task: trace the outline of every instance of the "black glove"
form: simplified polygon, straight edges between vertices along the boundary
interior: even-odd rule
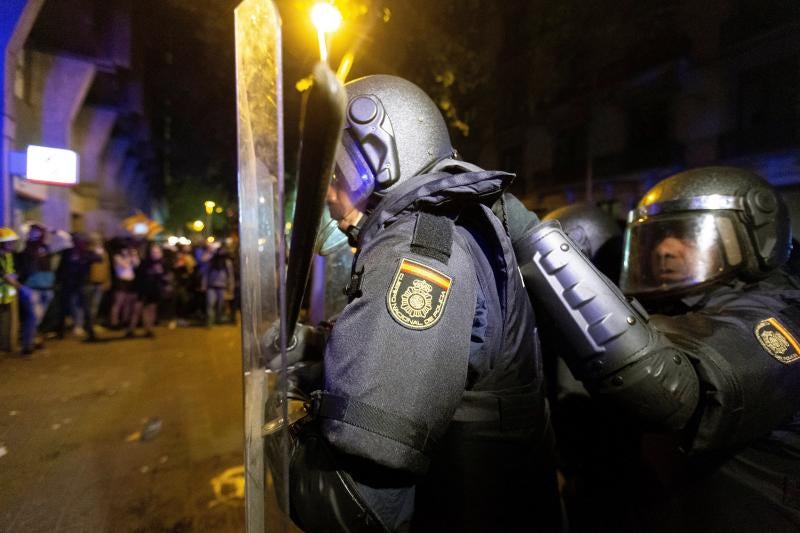
[[[330,334],[330,325],[324,322],[317,326],[311,326],[298,323],[295,329],[293,338],[287,340],[287,366],[292,367],[302,362],[317,362],[322,360],[325,344]],[[279,371],[282,367],[280,349],[278,340],[279,330],[279,322],[275,321],[263,338],[265,352],[268,358],[268,367],[274,371]]]

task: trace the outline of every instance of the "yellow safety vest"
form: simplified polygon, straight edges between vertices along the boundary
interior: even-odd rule
[[[15,301],[17,292],[16,288],[5,281],[4,276],[7,274],[13,274],[14,270],[13,255],[10,253],[5,253],[0,256],[0,304],[9,304]]]

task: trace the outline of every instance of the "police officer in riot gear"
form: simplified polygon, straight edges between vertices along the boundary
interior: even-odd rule
[[[552,530],[558,527],[558,506],[539,345],[532,308],[519,275],[511,243],[501,220],[491,209],[514,177],[508,173],[484,170],[456,159],[443,118],[433,102],[414,84],[393,76],[371,76],[347,83],[348,102],[345,129],[327,199],[330,212],[357,250],[347,291],[350,300],[333,327],[325,347],[323,387],[311,394],[310,416],[294,426],[299,435],[290,466],[292,518],[306,531],[384,531],[407,530],[489,531]]]
[[[660,463],[671,479],[662,490],[624,505],[639,511],[638,524],[644,530],[687,531],[785,531],[800,529],[800,363],[800,282],[782,267],[789,256],[791,237],[787,208],[775,190],[756,174],[735,168],[711,167],[687,171],[665,179],[648,192],[631,215],[628,226],[621,282],[624,292],[642,299],[649,309],[663,314],[650,316],[635,300],[628,300],[581,255],[557,225],[541,225],[516,250],[525,277],[544,306],[574,339],[570,367],[599,401],[609,403],[649,428],[679,431],[682,454],[673,456],[674,464]]]

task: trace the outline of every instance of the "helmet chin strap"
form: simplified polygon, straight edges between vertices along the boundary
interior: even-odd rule
[[[358,217],[354,220],[352,224],[348,225],[346,229],[341,229],[348,239],[348,243],[352,248],[356,248],[358,245],[358,237],[366,219],[363,213],[354,209],[358,213]],[[343,219],[343,223],[349,222],[347,219]]]

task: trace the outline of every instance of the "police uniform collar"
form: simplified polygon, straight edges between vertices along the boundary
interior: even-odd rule
[[[500,171],[486,171],[472,165],[453,160],[445,160],[432,169],[440,171],[414,177],[403,181],[389,191],[367,217],[361,229],[361,240],[368,239],[382,227],[403,212],[420,210],[439,211],[457,203],[485,203],[489,205],[510,185],[516,175]],[[466,171],[473,168],[478,170]]]

